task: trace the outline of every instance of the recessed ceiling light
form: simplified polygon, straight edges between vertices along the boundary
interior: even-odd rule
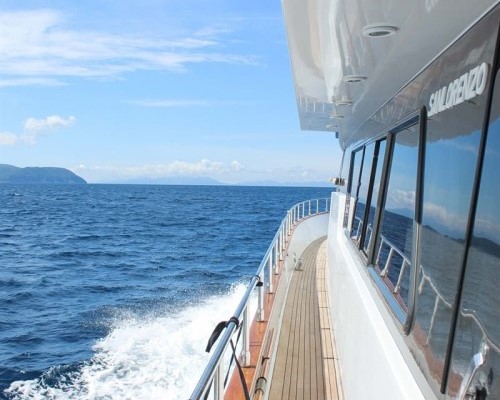
[[[364,36],[371,37],[384,37],[389,36],[395,34],[398,30],[398,28],[394,26],[388,25],[375,24],[371,24],[364,27],[363,26],[362,32]]]
[[[344,82],[349,83],[355,83],[363,81],[367,79],[367,77],[366,76],[358,75],[347,75],[343,77]]]

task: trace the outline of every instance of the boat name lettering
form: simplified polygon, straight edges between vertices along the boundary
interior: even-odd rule
[[[428,117],[432,116],[449,109],[482,94],[486,86],[488,74],[488,63],[482,63],[464,74],[450,83],[449,85],[443,87],[432,94],[429,100],[429,104]]]

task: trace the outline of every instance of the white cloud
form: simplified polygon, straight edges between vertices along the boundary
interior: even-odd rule
[[[231,170],[232,169],[234,171],[240,171],[246,168],[245,167],[245,166],[239,162],[235,160],[230,163]]]
[[[209,106],[215,103],[206,100],[188,99],[166,99],[162,100],[136,100],[130,101],[130,103],[136,105],[144,107],[159,108],[177,108],[182,107],[205,106]]]
[[[92,166],[86,164],[81,164],[73,168],[73,171],[91,182],[117,182],[159,180],[174,177],[209,177],[227,183],[233,183],[271,181],[278,183],[308,182],[327,182],[326,174],[300,167],[282,168],[250,168],[236,160],[225,162],[202,159],[203,160],[191,162],[178,160],[167,163],[132,166],[100,165]]]
[[[415,191],[407,191],[396,189],[397,190],[392,190],[388,192],[387,201],[387,206],[389,209],[394,208],[406,208],[413,209],[415,202]]]
[[[0,146],[12,146],[20,144],[35,144],[40,136],[41,135],[51,132],[59,128],[63,128],[68,127],[74,124],[76,119],[73,115],[66,118],[56,115],[52,115],[41,119],[37,119],[32,117],[26,119],[24,126],[24,132],[17,134],[10,132],[0,132]]]
[[[460,215],[450,211],[443,206],[432,203],[424,203],[424,220],[428,220],[447,228],[446,234],[452,234],[458,232],[465,232],[468,215]],[[474,232],[475,236],[485,237],[497,242],[500,235],[500,227],[494,215],[489,218],[476,218],[474,227],[475,231]]]
[[[11,146],[16,145],[19,141],[20,137],[19,136],[9,132],[0,132],[0,146]]]
[[[42,119],[38,119],[30,117],[25,122],[24,127],[26,131],[31,132],[38,132],[46,130],[51,130],[62,127],[68,127],[74,124],[76,120],[74,116],[69,116],[67,119],[57,115],[52,115],[46,117]]]
[[[206,158],[196,162],[178,161],[173,161],[167,164],[152,164],[140,166],[127,166],[123,167],[113,166],[97,166],[89,167],[81,164],[77,169],[81,173],[89,172],[94,174],[96,173],[107,178],[113,177],[115,179],[153,179],[178,176],[191,176],[191,177],[220,175],[229,171],[234,170],[233,163],[240,165],[237,161],[227,164],[216,161],[211,161]]]
[[[0,79],[0,87],[7,87],[28,86],[63,86],[67,84],[56,79],[48,78],[12,78],[10,79]]]
[[[440,205],[428,202],[425,202],[423,208],[424,222],[427,220],[431,221],[440,225],[446,226],[449,231],[451,232],[464,231],[467,220],[464,217],[450,211],[446,208]]]
[[[232,106],[237,105],[243,106],[248,105],[253,103],[246,101],[221,101],[217,100],[195,99],[139,99],[135,100],[129,100],[128,103],[134,105],[142,107],[157,108],[171,108],[194,107],[228,106]]]
[[[0,73],[12,77],[12,80],[3,79],[4,86],[19,84],[39,84],[43,82],[58,82],[51,77],[71,77],[104,78],[116,77],[124,73],[142,70],[161,70],[180,71],[185,70],[188,64],[204,63],[208,62],[246,64],[255,63],[254,58],[220,51],[222,47],[215,37],[219,34],[224,33],[223,29],[210,29],[173,39],[131,36],[89,31],[79,31],[66,28],[65,15],[53,10],[32,11],[0,12]],[[41,79],[37,81],[27,79],[35,77]]]

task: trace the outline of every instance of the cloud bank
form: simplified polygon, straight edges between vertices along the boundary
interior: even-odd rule
[[[22,144],[35,144],[40,136],[54,131],[59,128],[68,128],[76,122],[76,118],[72,116],[65,118],[58,115],[52,115],[41,119],[31,117],[26,119],[24,123],[24,131],[20,134],[4,131],[0,133],[0,146],[12,146]]]
[[[101,176],[101,179],[107,179],[111,178],[119,180],[138,179],[155,179],[169,177],[176,177],[181,176],[186,177],[215,176],[236,171],[242,171],[245,167],[237,161],[233,161],[229,163],[225,163],[203,159],[195,162],[180,161],[176,160],[169,163],[149,165],[120,167],[116,166],[95,166],[91,167],[82,165],[75,169],[78,174]]]

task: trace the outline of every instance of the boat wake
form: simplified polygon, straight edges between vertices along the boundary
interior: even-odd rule
[[[215,326],[219,321],[228,319],[234,311],[245,290],[245,286],[239,283],[227,294],[209,298],[196,306],[189,307],[174,315],[158,317],[153,317],[143,320],[132,317],[124,317],[114,322],[108,335],[94,344],[92,358],[75,366],[55,366],[45,372],[37,379],[13,382],[4,393],[9,399],[90,399],[103,398],[107,399],[140,398],[188,398],[204,368],[209,356],[204,350],[209,336]]]

